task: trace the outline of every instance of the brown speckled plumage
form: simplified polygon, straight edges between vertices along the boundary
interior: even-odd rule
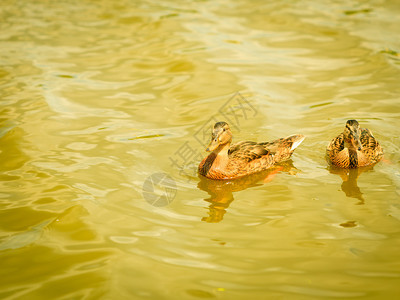
[[[236,143],[231,146],[232,134],[228,124],[224,122],[219,122],[215,124],[212,134],[212,139],[207,150],[213,152],[203,159],[198,168],[199,173],[207,178],[216,179],[232,179],[241,177],[268,169],[280,162],[289,159],[295,149],[304,139],[304,135],[293,135],[286,138],[282,138],[271,142],[258,143],[249,141]]]
[[[330,164],[343,168],[356,168],[371,165],[377,163],[382,158],[383,154],[382,148],[369,129],[361,128],[356,120],[348,120],[346,124],[344,132],[342,133],[331,141],[327,148],[327,157]]]

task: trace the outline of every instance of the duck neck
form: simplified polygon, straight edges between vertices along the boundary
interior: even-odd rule
[[[214,164],[214,167],[219,169],[223,169],[227,166],[229,159],[228,155],[228,151],[230,147],[230,143],[226,143],[226,144],[221,145],[213,151],[213,154],[216,156]]]
[[[230,147],[230,143],[226,143],[226,144],[221,145],[216,148],[213,152],[216,156],[221,157],[219,158],[226,157],[227,159],[228,155],[228,151]]]
[[[350,153],[350,151],[353,152],[357,152],[357,150],[355,146],[350,142],[345,140],[344,143],[344,147],[348,149],[349,151]]]
[[[344,147],[348,150],[349,163],[349,167],[352,168],[354,168],[358,166],[358,151],[351,141],[345,139],[344,143]]]

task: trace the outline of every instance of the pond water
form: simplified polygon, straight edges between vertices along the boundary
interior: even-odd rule
[[[0,96],[1,121],[0,134],[0,275],[0,299],[252,299],[393,299],[400,294],[400,53],[400,6],[397,0],[349,1],[166,1],[89,1],[3,0],[0,6]],[[210,134],[210,126],[216,121],[228,121],[231,125],[235,140],[267,141],[299,132],[307,137],[289,161],[266,172],[237,181],[210,181],[195,174]],[[329,141],[343,130],[346,120],[353,118],[372,131],[385,151],[384,159],[372,168],[348,172],[329,168],[325,159],[325,149]]]

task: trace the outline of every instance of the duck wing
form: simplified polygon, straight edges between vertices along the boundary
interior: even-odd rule
[[[228,152],[230,159],[237,160],[242,160],[248,162],[258,159],[264,156],[272,154],[268,149],[266,149],[264,145],[259,143],[247,141],[243,142],[240,142],[231,146]]]
[[[274,155],[275,162],[281,162],[286,160],[290,158],[293,152],[302,142],[305,138],[305,136],[300,134],[296,134],[283,138],[268,142],[259,143],[268,151]]]
[[[370,130],[365,128],[361,128],[361,131],[360,140],[363,147],[364,148],[371,150],[375,150],[378,146],[379,148],[379,144],[375,138]]]
[[[369,129],[361,128],[361,131],[360,140],[363,147],[362,151],[363,155],[362,159],[363,161],[362,163],[366,165],[369,164],[377,162],[382,158],[383,154],[383,150],[381,146],[375,138],[372,133]]]
[[[344,148],[344,136],[342,132],[341,134],[334,138],[330,143],[327,148],[327,152],[331,152],[336,153],[342,151]]]

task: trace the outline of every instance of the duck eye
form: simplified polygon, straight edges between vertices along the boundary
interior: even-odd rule
[[[214,141],[217,142],[217,138],[215,138]]]

